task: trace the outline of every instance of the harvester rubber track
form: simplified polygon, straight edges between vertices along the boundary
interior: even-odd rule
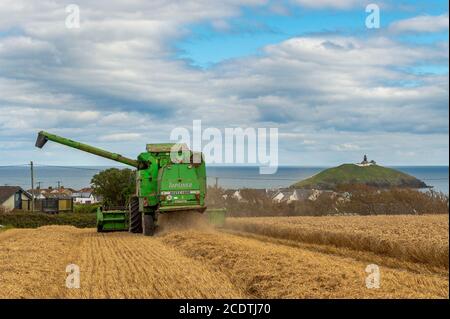
[[[143,234],[146,236],[153,236],[155,232],[156,228],[154,216],[153,216],[149,214],[145,214],[144,216],[143,214]]]
[[[139,211],[139,198],[137,197],[131,197],[130,204],[130,215],[129,232],[134,233],[142,233],[142,216],[140,212]]]

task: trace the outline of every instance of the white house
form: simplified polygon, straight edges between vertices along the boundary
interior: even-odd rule
[[[272,199],[272,201],[280,203],[285,197],[286,196],[282,191],[278,191],[280,192],[276,193]]]
[[[242,201],[243,199],[242,195],[240,194],[240,190],[236,190],[232,195],[232,197],[238,200],[238,201]]]
[[[289,203],[296,201],[299,201],[301,198],[297,190],[293,190],[291,194],[289,194],[287,201]]]
[[[276,192],[272,198],[272,201],[278,203],[285,202],[289,203],[299,201],[311,200],[310,198],[313,193],[313,191],[305,189],[300,189],[282,188],[284,189],[280,189]]]
[[[89,204],[98,203],[100,200],[97,196],[93,194],[93,190],[90,188],[84,188],[74,193],[73,192],[72,196],[74,200],[74,203],[81,204]]]
[[[314,189],[313,188],[312,193],[308,198],[308,200],[312,201],[316,201],[322,193],[322,191],[320,190]]]
[[[29,189],[27,193],[34,194],[34,198],[37,200],[41,200],[46,198],[46,190],[44,189],[35,189],[33,190]]]

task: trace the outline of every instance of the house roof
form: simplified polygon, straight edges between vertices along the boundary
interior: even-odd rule
[[[77,192],[79,193],[74,193],[73,192],[72,197],[77,198],[89,198],[94,195],[92,194],[94,193],[88,192]]]
[[[47,198],[52,198],[65,199],[69,199],[73,198],[69,195],[62,193],[47,193],[42,195],[46,196],[44,197]]]
[[[306,200],[313,192],[312,190],[302,189],[282,188],[279,189],[279,190],[272,195],[272,199],[274,199],[282,193],[283,197],[282,201],[287,201],[289,200],[291,196],[296,195],[298,200]]]
[[[24,192],[22,188],[18,186],[0,186],[0,203],[2,203],[4,202],[14,194],[18,191],[22,191]]]
[[[35,196],[43,196],[46,198],[70,198],[72,194],[72,192],[67,188],[57,189],[49,188],[47,189],[34,189],[33,192],[31,190],[27,190],[29,194],[34,193]]]
[[[233,189],[226,189],[224,193],[227,195],[231,195],[230,196],[232,195],[237,191],[239,190]]]
[[[30,194],[35,194],[33,195],[37,196],[41,194],[41,190],[40,189],[36,189],[30,190],[32,189],[27,189],[27,192]]]

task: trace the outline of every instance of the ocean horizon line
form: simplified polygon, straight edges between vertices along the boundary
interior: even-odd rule
[[[72,165],[68,164],[64,165],[60,164],[49,164],[33,163],[34,166],[41,167],[64,167],[73,168],[80,167],[101,168],[105,167],[118,168],[126,168],[131,166],[123,165]],[[277,165],[278,167],[307,168],[326,168],[333,167],[345,164],[357,164],[355,163],[340,163],[342,164],[328,165],[325,164],[321,165],[303,165],[285,164],[281,164]],[[379,165],[379,166],[392,167],[449,167],[449,164],[392,164]],[[227,165],[215,164],[205,164],[210,167],[239,168],[258,168],[264,165],[235,165],[231,164]],[[0,167],[19,167],[28,166],[31,164],[27,163],[28,164],[4,164],[0,165]]]

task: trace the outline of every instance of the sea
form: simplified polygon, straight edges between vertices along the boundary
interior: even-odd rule
[[[207,166],[208,185],[216,185],[228,189],[251,188],[274,188],[287,187],[298,181],[309,177],[327,168],[323,167],[280,166],[275,174],[267,175],[260,175],[258,167],[237,166]],[[34,165],[34,181],[35,187],[39,186],[43,188],[63,186],[75,189],[81,189],[90,185],[90,181],[93,175],[101,171],[111,167],[99,166],[56,166]],[[393,168],[414,176],[423,181],[437,191],[449,194],[449,166],[393,166]],[[0,166],[0,185],[9,185],[20,186],[25,189],[31,189],[30,169],[29,165],[21,165],[19,166]]]

